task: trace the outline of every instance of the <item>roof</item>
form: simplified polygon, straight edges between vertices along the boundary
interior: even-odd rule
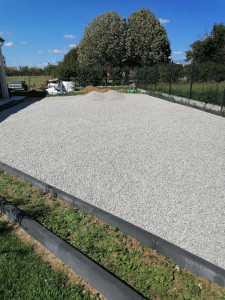
[[[7,67],[7,69],[13,70],[17,70],[17,68],[15,67]]]

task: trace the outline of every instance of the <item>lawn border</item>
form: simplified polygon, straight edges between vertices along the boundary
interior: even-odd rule
[[[68,243],[50,231],[42,225],[25,214],[21,210],[14,206],[0,196],[0,211],[8,217],[14,224],[18,225],[36,240],[39,242],[57,257],[81,276],[81,278],[99,291],[104,296],[111,300],[144,300],[145,298],[137,293],[137,292],[117,278],[95,262],[83,254]]]
[[[29,175],[4,163],[0,161],[0,168],[9,174],[16,176],[25,180],[34,186],[46,192],[59,199],[64,201],[70,205],[80,209],[100,219],[104,222],[115,227],[151,248],[156,250],[187,270],[196,275],[207,279],[224,287],[225,287],[225,270],[171,243],[153,234],[130,223],[103,210],[93,205],[88,203],[52,186]]]
[[[186,102],[182,102],[182,100],[178,100],[173,97],[178,97],[180,96],[166,94],[164,93],[158,92],[154,92],[146,90],[140,89],[138,87],[138,90],[142,92],[142,94],[157,98],[171,103],[182,105],[187,107],[196,109],[204,112],[218,116],[225,118],[225,109],[224,107],[222,111],[217,111],[212,109],[203,107]],[[189,99],[192,100],[197,101],[199,100]],[[202,102],[200,101],[199,101],[200,103]]]

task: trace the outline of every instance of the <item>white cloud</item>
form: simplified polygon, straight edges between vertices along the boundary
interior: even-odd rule
[[[69,48],[73,48],[77,46],[76,44],[71,44],[70,43]]]
[[[29,62],[22,63],[22,66],[26,66],[33,67],[35,65],[33,63],[28,61]]]
[[[58,54],[63,54],[64,52],[64,54],[68,52],[68,50],[64,50],[54,49],[50,51],[51,53]]]
[[[20,41],[20,44],[24,45],[28,43],[25,41]]]
[[[14,33],[9,31],[7,32],[0,31],[0,35],[12,35]]]
[[[63,37],[63,38],[74,39],[77,37],[74,35],[69,34],[65,34]]]
[[[168,19],[163,19],[159,18],[160,24],[165,24],[170,22],[170,20]]]
[[[183,53],[180,51],[175,51],[171,54],[176,55],[181,55]]]
[[[40,55],[45,55],[52,52],[52,50],[48,50],[46,51],[38,51],[37,53]]]
[[[3,44],[5,45],[3,46],[10,47],[16,46],[12,43],[14,42],[8,42]]]
[[[46,51],[38,51],[37,53],[40,55],[44,55],[49,53],[58,54],[65,54],[69,51],[68,50],[62,49],[61,50],[57,49],[50,49]]]
[[[47,63],[41,63],[37,65],[38,67],[43,68],[41,67],[45,67],[49,64]]]

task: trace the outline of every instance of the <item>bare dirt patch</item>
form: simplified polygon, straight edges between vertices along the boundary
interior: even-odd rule
[[[91,86],[88,86],[81,90],[81,92],[87,93],[93,91],[104,93],[109,91],[109,89],[105,88],[100,89],[90,85]]]

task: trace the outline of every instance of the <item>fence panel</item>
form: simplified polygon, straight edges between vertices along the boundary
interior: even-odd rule
[[[222,106],[223,94],[225,86],[225,66],[219,65],[212,62],[196,63],[194,60],[191,64],[185,65],[171,63],[169,64],[158,64],[154,66],[145,68],[140,68],[138,72],[139,76],[137,82],[138,87],[154,92],[154,91],[179,96],[184,98],[197,100],[202,102],[215,104]]]
[[[223,101],[223,96],[225,85],[225,65],[221,64],[217,64],[211,61],[207,61],[201,63],[194,61],[185,65],[184,65],[171,62],[167,64],[158,63],[152,66],[136,67],[132,68],[126,67],[122,68],[116,67],[106,70],[105,66],[80,67],[76,69],[75,75],[72,79],[75,83],[76,87],[84,87],[88,85],[101,86],[127,86],[132,83],[136,83],[136,87],[154,92],[158,92],[192,99],[221,106]],[[35,88],[43,86],[45,82],[51,76],[31,76],[24,74],[21,77],[18,71],[18,76],[7,77],[7,82],[18,80],[26,81],[29,89]]]

